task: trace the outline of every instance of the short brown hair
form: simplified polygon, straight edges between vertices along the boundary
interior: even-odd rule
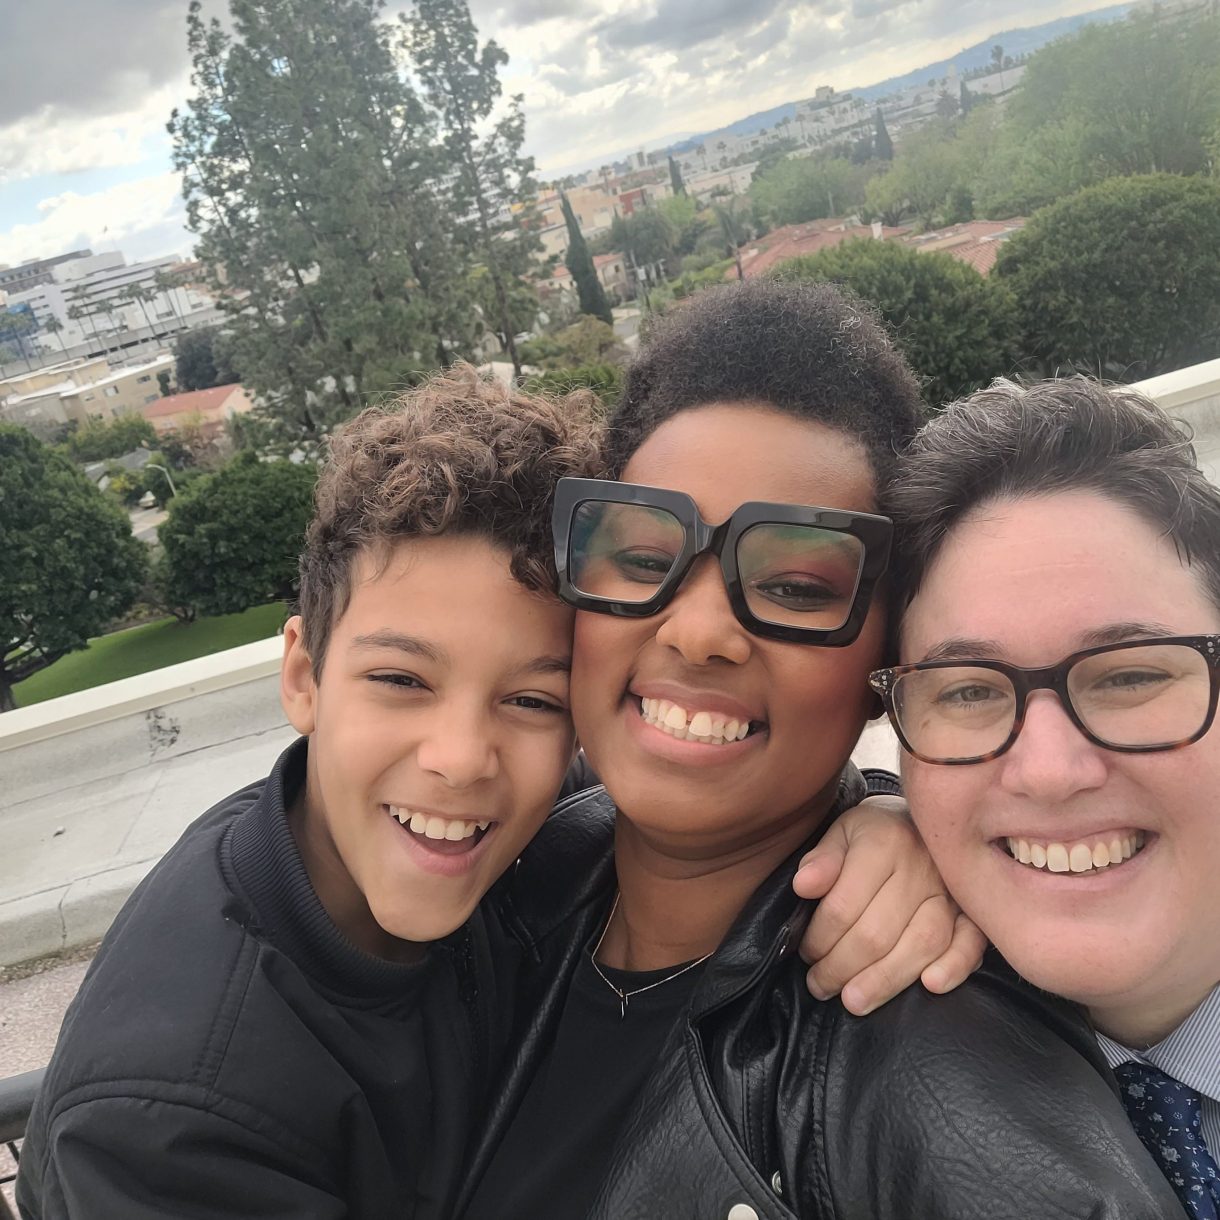
[[[483,538],[506,551],[513,576],[528,589],[552,593],[556,586],[549,518],[556,481],[565,475],[597,477],[602,469],[592,394],[583,391],[560,397],[527,394],[484,379],[469,365],[456,365],[388,404],[367,408],[331,439],[329,457],[322,469],[315,493],[315,512],[300,560],[300,597],[303,639],[316,677],[320,676],[331,629],[350,603],[353,565],[361,553],[386,551],[402,539],[464,533]]]
[[[952,528],[976,507],[1003,497],[1045,495],[1074,490],[1091,490],[1129,508],[1174,543],[1182,562],[1195,569],[1208,596],[1220,607],[1220,491],[1200,471],[1189,430],[1136,390],[1077,376],[1023,385],[1005,379],[945,409],[921,430],[899,461],[894,482],[882,498],[882,510],[895,518],[896,538],[892,589],[902,610],[913,599]]]

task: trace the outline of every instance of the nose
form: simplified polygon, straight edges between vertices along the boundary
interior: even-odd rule
[[[467,788],[494,778],[499,772],[499,759],[493,729],[485,710],[471,706],[464,706],[455,702],[447,706],[438,707],[429,719],[428,730],[417,749],[417,761],[421,770],[436,776],[453,788]]]
[[[737,664],[744,663],[752,653],[752,638],[734,617],[719,563],[713,556],[706,555],[697,560],[673,600],[663,612],[663,621],[655,634],[658,643],[676,650],[691,665],[706,665],[718,659]]]
[[[1034,691],[1027,701],[1023,726],[1015,742],[1001,758],[1001,786],[1007,793],[1029,797],[1044,804],[1065,802],[1079,793],[1102,787],[1107,777],[1106,751],[1087,739],[1070,718],[1053,691]]]

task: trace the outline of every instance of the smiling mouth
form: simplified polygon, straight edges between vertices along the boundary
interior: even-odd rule
[[[1143,850],[1147,841],[1146,832],[1137,830],[1112,832],[1071,842],[1040,841],[1017,836],[996,841],[1015,861],[1035,870],[1077,874],[1112,872]]]
[[[384,809],[425,849],[441,854],[456,855],[472,851],[498,823],[490,820],[449,819],[387,804]]]
[[[688,709],[664,699],[638,698],[641,717],[647,724],[679,740],[721,746],[737,742],[764,730],[765,722],[735,719],[722,713]]]

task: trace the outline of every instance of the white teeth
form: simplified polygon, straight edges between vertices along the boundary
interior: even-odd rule
[[[1091,841],[1080,841],[1073,843],[1054,842],[1043,844],[1017,837],[1008,837],[1005,841],[1009,854],[1020,863],[1055,873],[1081,874],[1113,867],[1129,859],[1146,844],[1145,832],[1138,831],[1121,835],[1117,834]]]
[[[641,698],[641,714],[647,723],[680,740],[712,744],[727,744],[748,737],[751,722],[704,711],[689,713],[685,709],[666,700]]]
[[[460,841],[473,836],[477,830],[486,830],[491,824],[491,820],[474,822],[463,819],[448,819],[411,811],[403,807],[388,806],[390,813],[402,824],[409,827],[412,832],[434,840]]]

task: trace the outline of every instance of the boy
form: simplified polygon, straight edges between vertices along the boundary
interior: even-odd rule
[[[401,410],[367,410],[338,437],[321,479],[301,567],[301,614],[286,625],[281,700],[301,738],[282,755],[268,779],[238,792],[198,820],[134,894],[106,939],[67,1018],[24,1144],[17,1200],[25,1216],[371,1216],[445,1214],[482,1068],[492,1054],[495,969],[477,925],[428,955],[421,946],[461,929],[487,888],[524,847],[547,815],[575,749],[567,702],[572,613],[551,595],[549,502],[558,477],[597,471],[595,436],[584,404],[505,395],[466,369],[430,381]]]

